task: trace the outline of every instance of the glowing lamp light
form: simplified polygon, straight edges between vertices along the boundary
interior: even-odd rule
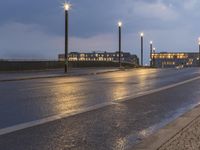
[[[144,35],[143,31],[140,35],[142,38]]]
[[[122,22],[120,20],[118,23],[119,28],[120,27],[122,26]]]
[[[150,44],[153,44],[153,41],[150,41]]]
[[[69,3],[65,2],[64,4],[64,8],[67,12],[69,10],[71,5]]]

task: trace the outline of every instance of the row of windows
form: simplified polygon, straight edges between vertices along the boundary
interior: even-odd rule
[[[175,62],[169,62],[171,61],[167,62],[162,62],[163,65],[175,65]]]
[[[178,62],[177,63],[173,61],[166,61],[162,62],[162,65],[171,65],[184,64],[190,66],[188,65],[193,65],[194,64],[193,60],[189,60],[188,62],[182,62],[184,63]]]
[[[89,58],[94,57],[119,57],[119,54],[109,54],[111,55],[107,54],[108,55],[104,54],[93,54],[95,55],[91,54],[93,55],[83,54],[78,55],[74,54],[71,54],[68,56],[73,57],[91,57]],[[122,57],[125,55],[121,54],[121,58]]]
[[[79,58],[75,57],[77,58],[73,57],[69,57],[69,61],[112,61],[115,59],[108,57],[110,58],[105,58],[101,57],[97,58]],[[122,59],[122,61],[126,59],[122,58],[121,61]]]
[[[152,57],[156,59],[187,59],[188,57],[188,55],[182,54],[152,54]]]

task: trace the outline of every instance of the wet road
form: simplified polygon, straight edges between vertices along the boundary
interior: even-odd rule
[[[186,110],[200,102],[199,84],[200,80],[195,81],[163,91],[132,99],[131,97],[143,93],[147,91],[176,83],[199,76],[200,70],[196,68],[178,70],[174,69],[154,70],[144,70],[140,69],[136,70],[130,70],[123,72],[110,73],[93,76],[69,77],[20,81],[10,82],[4,82],[0,83],[0,128],[3,128],[18,124],[43,118],[65,112],[69,113],[80,108],[85,109],[89,107],[104,103],[115,102],[115,104],[91,111],[42,125],[5,135],[0,136],[0,145],[7,149],[98,149],[126,149],[131,147],[140,137],[144,137],[167,122]],[[119,102],[121,99],[129,97],[131,101]]]

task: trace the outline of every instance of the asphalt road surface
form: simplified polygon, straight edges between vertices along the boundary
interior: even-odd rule
[[[0,82],[0,130],[9,127],[24,123],[41,119],[64,113],[69,114],[76,111],[76,115],[70,116],[40,125],[7,134],[0,135],[0,149],[7,150],[30,150],[45,150],[78,149],[83,150],[106,149],[129,149],[137,142],[146,137],[150,134],[170,121],[194,106],[200,103],[200,79],[195,80],[184,84],[175,86],[167,89],[149,94],[144,94],[150,91],[200,76],[200,68],[189,68],[187,69],[143,69],[123,71],[97,75],[74,77],[65,77],[40,79],[20,81],[4,82]],[[95,108],[83,113],[77,113],[81,110],[86,110],[89,108]],[[101,106],[105,106],[98,109],[94,106]],[[144,95],[138,97],[136,95]],[[128,101],[121,101],[125,99]]]

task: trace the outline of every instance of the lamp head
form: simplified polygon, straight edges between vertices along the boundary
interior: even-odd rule
[[[150,44],[153,44],[153,41],[150,41]]]
[[[65,12],[66,11],[68,11],[69,10],[71,6],[70,3],[65,2],[64,5]]]
[[[120,27],[122,26],[122,22],[120,20],[118,23],[119,28]]]
[[[143,37],[144,35],[143,31],[141,34],[140,32],[140,36]]]
[[[200,46],[200,36],[198,39],[198,43]]]

